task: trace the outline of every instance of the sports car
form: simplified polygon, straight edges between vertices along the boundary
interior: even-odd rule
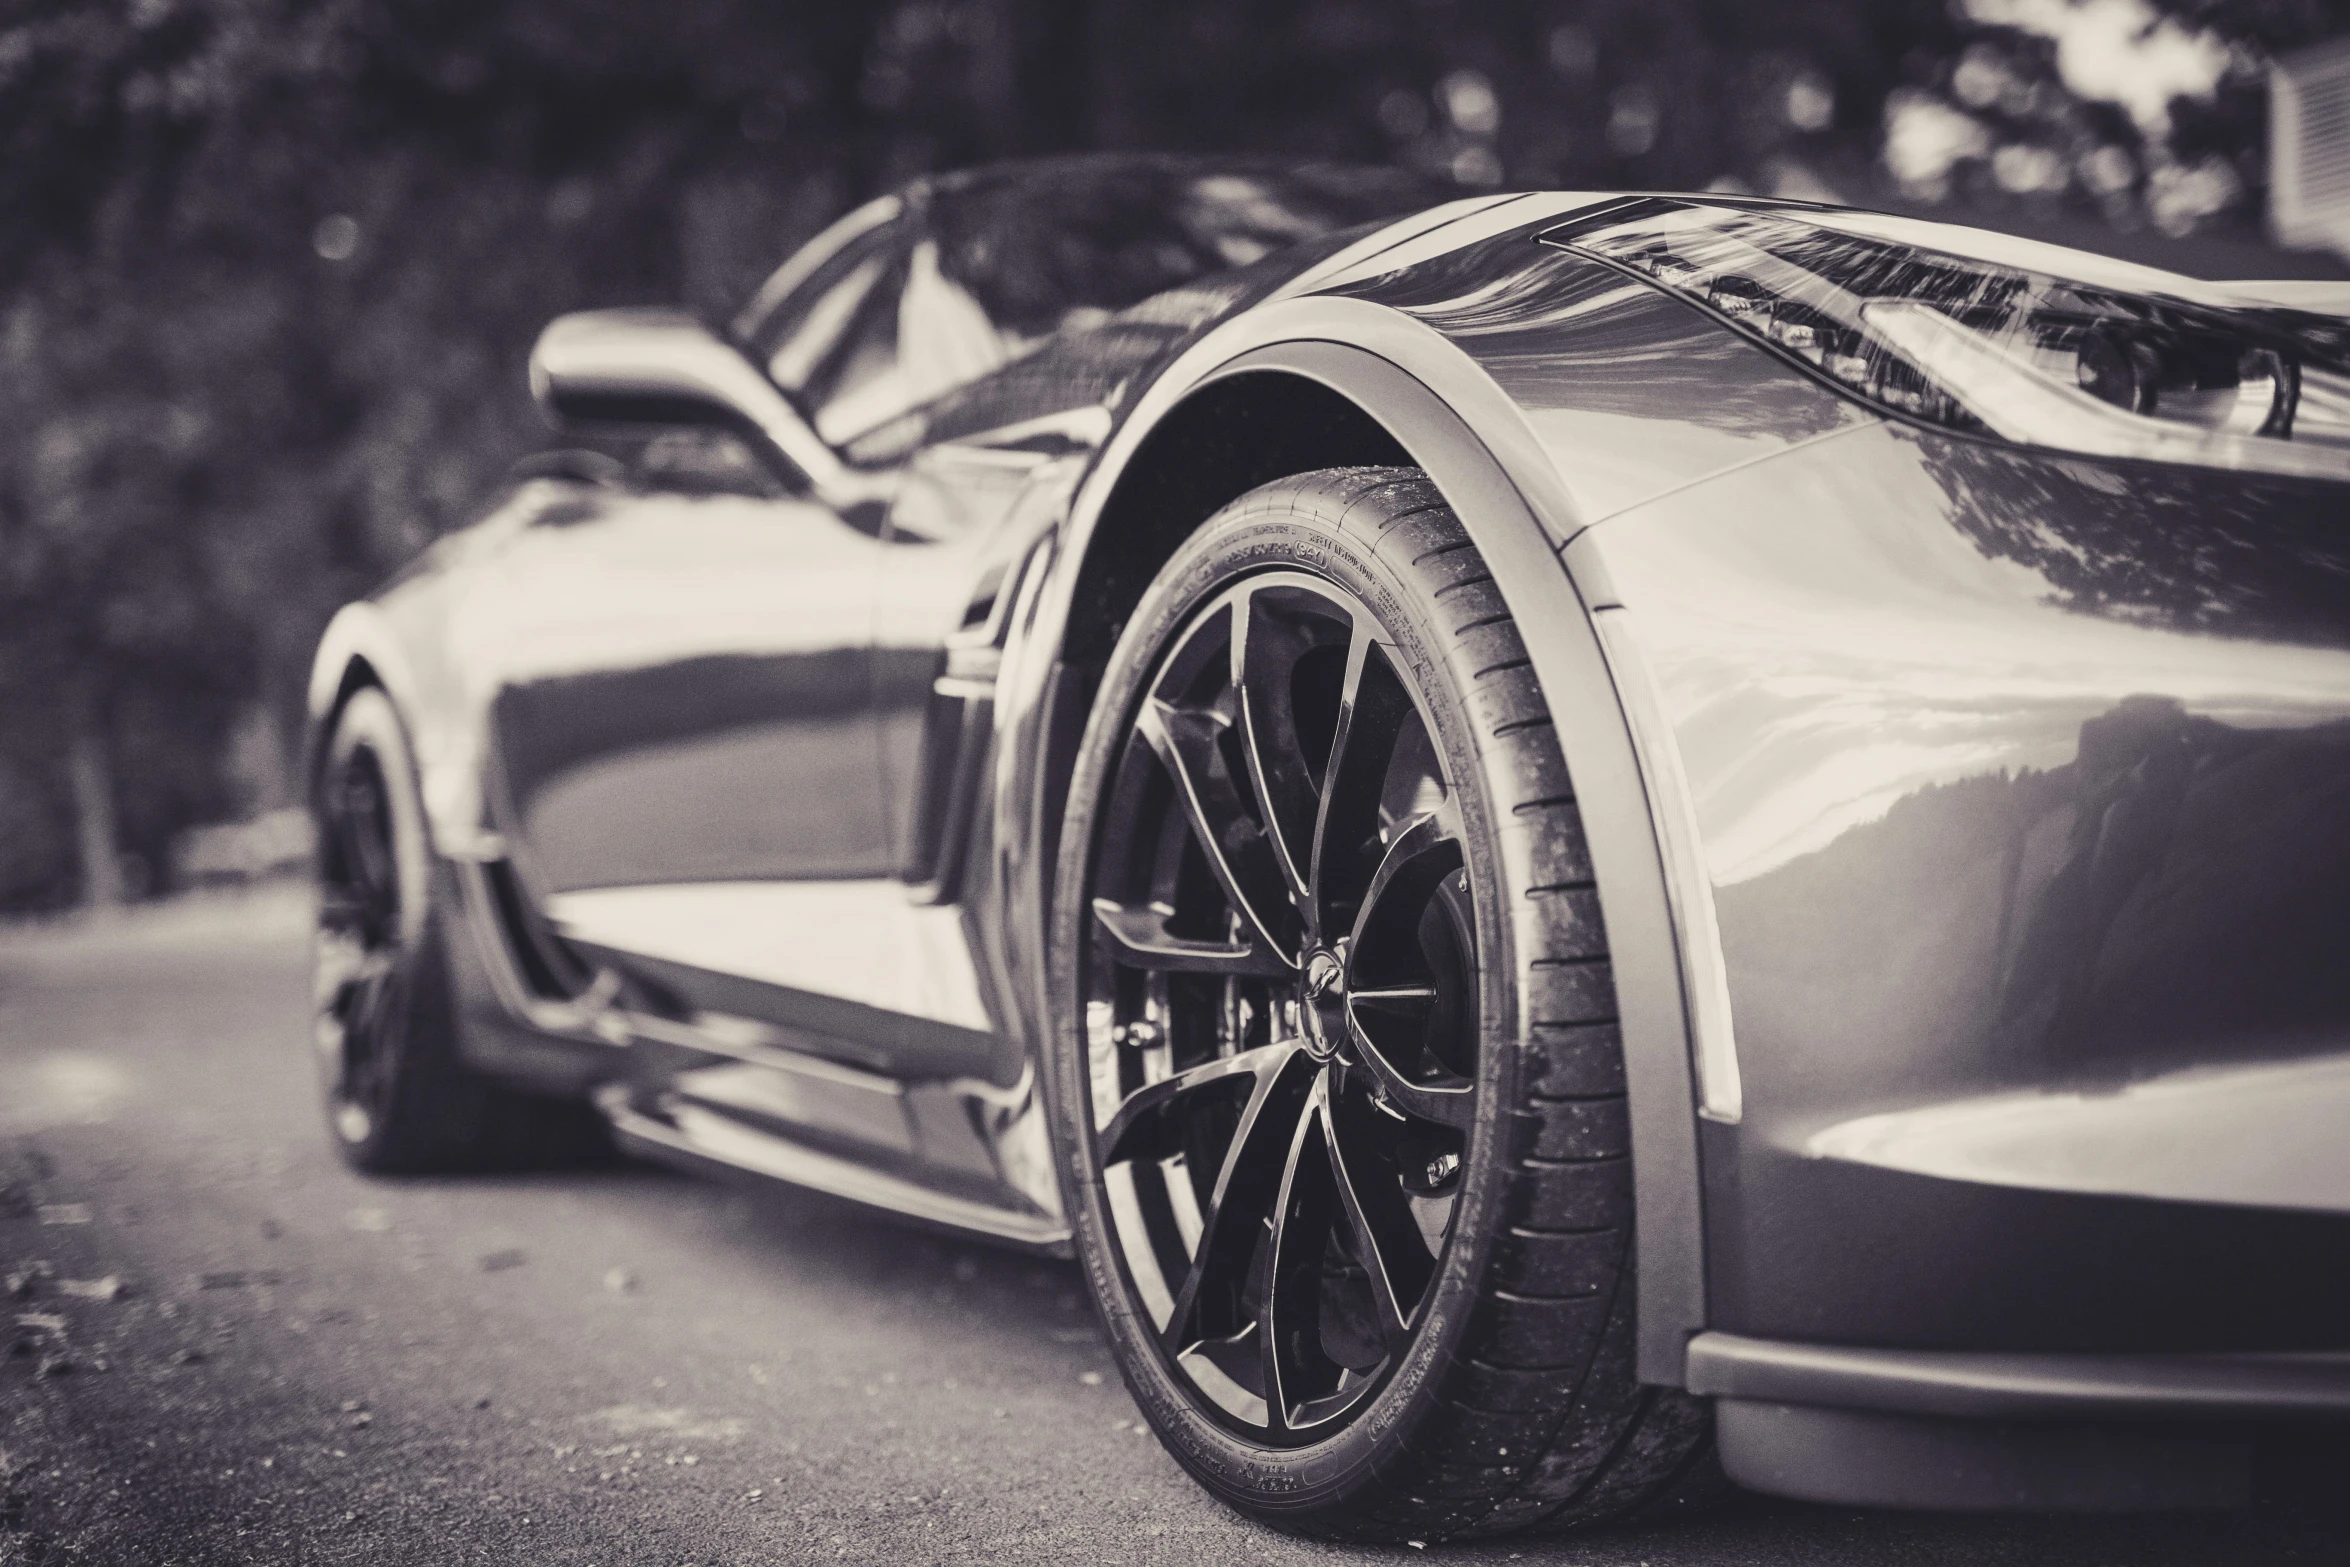
[[[789,258],[731,320],[609,309],[555,319],[531,358],[534,395],[575,444],[527,462],[485,508],[326,631],[311,688],[310,789],[322,839],[315,1034],[333,1140],[370,1173],[510,1165],[592,1145],[814,1188],[948,1230],[1076,1259],[1134,1400],[1173,1456],[1218,1498],[1281,1527],[1344,1540],[1421,1540],[1595,1522],[1735,1483],[1815,1501],[1936,1507],[2165,1508],[2241,1500],[2270,1441],[2350,1414],[2350,296],[2327,284],[2212,283],[1914,217],[1717,194],[1444,194],[1392,173],[1120,154],[933,177],[855,211]]]

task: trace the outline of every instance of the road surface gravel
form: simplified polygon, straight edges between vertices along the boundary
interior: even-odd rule
[[[0,1520],[0,1564],[730,1564],[825,1562],[1263,1563],[1408,1560],[1598,1564],[2227,1563],[2350,1561],[2350,1517],[2326,1500],[2338,1468],[2303,1466],[2280,1496],[2245,1514],[2122,1520],[1881,1515],[1744,1498],[1693,1516],[1562,1539],[1363,1552],[1290,1539],[1234,1516],[1197,1489],[1139,1423],[1068,1266],[928,1234],[849,1204],[790,1189],[734,1189],[642,1167],[486,1179],[371,1181],[346,1172],[325,1142],[307,1049],[306,902],[298,889],[193,901],[111,920],[0,931]]]

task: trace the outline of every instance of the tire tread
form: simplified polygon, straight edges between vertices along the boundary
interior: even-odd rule
[[[1429,605],[1501,796],[1494,801],[1498,837],[1519,883],[1524,1067],[1510,1118],[1517,1131],[1504,1232],[1496,1238],[1466,1339],[1433,1418],[1411,1443],[1412,1459],[1356,1520],[1315,1530],[1342,1539],[1483,1535],[1596,1521],[1649,1506],[1710,1460],[1710,1411],[1683,1393],[1640,1385],[1633,1370],[1632,1177],[1622,1043],[1593,868],[1560,739],[1516,624],[1464,527],[1425,477],[1410,469],[1349,469],[1285,480],[1234,505],[1307,512],[1375,542],[1375,552],[1416,581]]]

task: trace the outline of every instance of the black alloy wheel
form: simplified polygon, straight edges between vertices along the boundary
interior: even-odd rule
[[[1704,1407],[1634,1379],[1629,1124],[1605,933],[1572,785],[1522,638],[1466,530],[1421,473],[1384,467],[1309,473],[1242,496],[1185,542],[1142,595],[1107,663],[1071,778],[1053,908],[1053,987],[1062,1000],[1044,1079],[1075,1246],[1129,1388],[1168,1449],[1212,1492],[1253,1515],[1297,1531],[1347,1540],[1425,1540],[1594,1521],[1681,1495],[1709,1461]]]
[[[377,689],[354,692],[338,718],[314,797],[319,831],[320,903],[314,954],[314,1033],[330,1129],[346,1158],[363,1169],[397,1169],[402,1078],[416,1030],[418,1006],[436,999],[418,995],[434,958],[421,817],[404,730],[388,699]]]
[[[330,1134],[345,1162],[368,1173],[448,1172],[598,1156],[603,1148],[601,1125],[586,1107],[528,1095],[482,1076],[458,1058],[456,1009],[447,946],[454,877],[432,854],[407,733],[388,696],[372,686],[353,693],[336,716],[312,799],[318,831],[319,908],[313,963],[313,1032]]]
[[[1393,1367],[1420,1313],[1454,1210],[1462,1152],[1476,1115],[1476,946],[1458,814],[1425,718],[1391,663],[1377,619],[1344,588],[1302,572],[1278,571],[1242,579],[1199,608],[1168,649],[1133,718],[1104,819],[1090,907],[1096,926],[1085,998],[1098,1142],[1121,1258],[1178,1373],[1236,1428],[1277,1444],[1306,1441],[1357,1409]]]
[[[397,1038],[407,1005],[411,965],[402,961],[408,947],[389,798],[381,761],[372,748],[358,747],[324,784],[322,853],[328,872],[321,898],[315,969],[317,1013],[315,1031],[334,1129],[346,1145],[365,1144],[388,1106],[397,1062]]]

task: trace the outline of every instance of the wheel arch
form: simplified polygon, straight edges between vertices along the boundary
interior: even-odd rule
[[[1570,495],[1515,404],[1465,353],[1425,325],[1366,301],[1309,296],[1262,308],[1209,335],[1162,376],[1108,447],[1078,494],[1027,636],[1041,656],[1025,659],[1005,712],[1020,729],[1002,755],[1032,759],[1021,789],[999,792],[999,843],[1021,842],[1023,926],[1039,944],[1031,1004],[1040,1040],[1051,1016],[1043,951],[1058,830],[1076,745],[1108,652],[1152,574],[1222,504],[1271,479],[1312,468],[1399,461],[1423,469],[1453,507],[1495,573],[1557,722],[1589,833],[1616,971],[1635,1162],[1639,1371],[1644,1382],[1683,1385],[1687,1339],[1705,1326],[1705,1280],[1695,1107],[1679,948],[1640,757],[1590,612],[1611,598],[1602,582],[1577,582],[1559,551],[1581,528]]]
[[[364,602],[346,605],[331,621],[314,656],[306,703],[306,724],[301,758],[303,799],[315,802],[331,737],[345,707],[358,690],[372,687],[383,691],[405,720],[411,706],[403,693],[405,664],[390,644],[389,633],[374,605]]]

